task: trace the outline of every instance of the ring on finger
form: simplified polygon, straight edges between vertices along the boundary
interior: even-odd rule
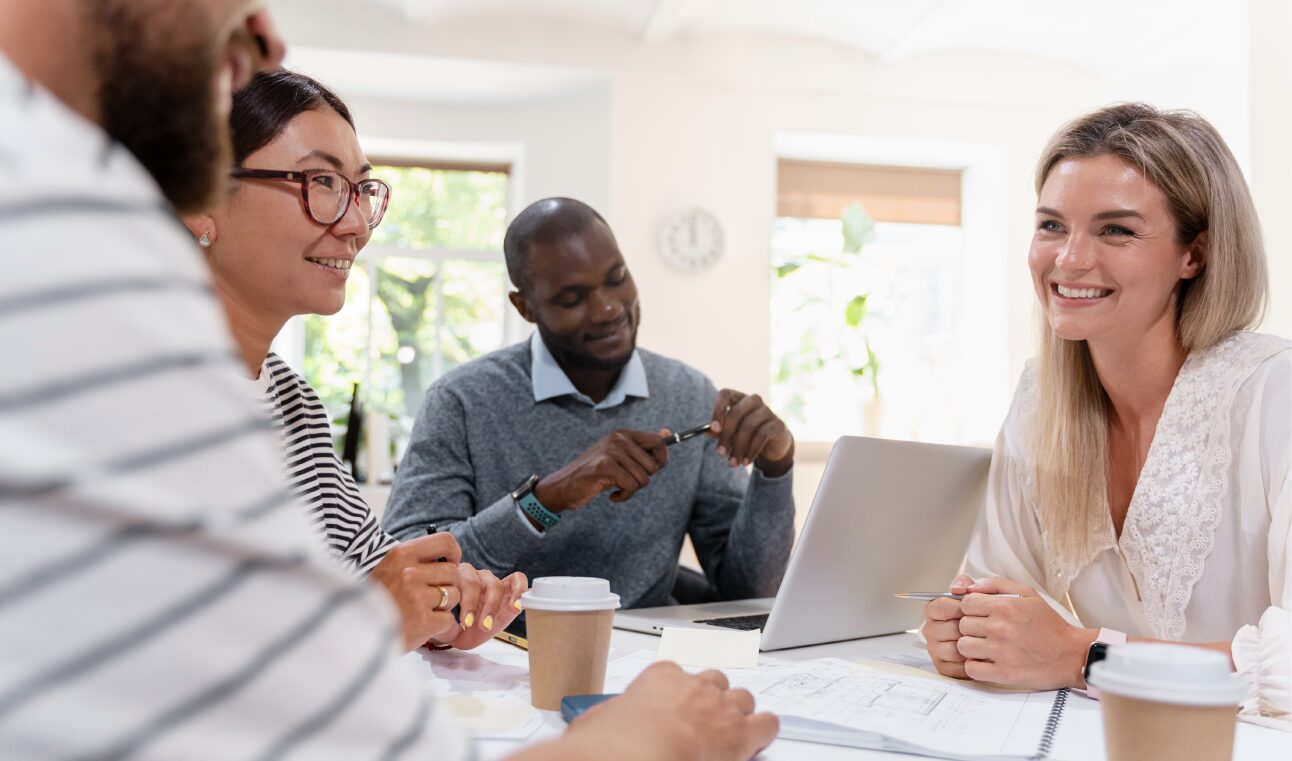
[[[441,596],[439,603],[432,609],[435,611],[443,611],[449,609],[450,594],[447,588],[442,586],[436,586],[435,588],[440,592]]]

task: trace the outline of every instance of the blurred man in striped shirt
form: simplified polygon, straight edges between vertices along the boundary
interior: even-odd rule
[[[214,198],[228,163],[224,125],[231,91],[258,69],[277,66],[284,48],[261,4],[244,0],[6,0],[0,10],[0,249],[7,267],[0,285],[0,684],[0,757],[28,759],[463,758],[470,750],[397,664],[399,619],[380,587],[358,584],[328,560],[299,505],[288,500],[270,423],[237,384],[238,359],[211,291],[209,275],[174,212],[199,210]],[[714,674],[691,677],[661,665],[554,742],[524,751],[522,758],[744,758],[772,739],[776,720],[753,712],[752,699]],[[452,560],[457,548],[447,535],[435,547]]]

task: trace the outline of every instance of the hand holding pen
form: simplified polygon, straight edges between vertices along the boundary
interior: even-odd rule
[[[1083,685],[1080,676],[1086,652],[1095,634],[1071,624],[1035,589],[1008,579],[994,577],[977,581],[962,575],[951,583],[948,597],[939,597],[926,604],[923,631],[929,654],[938,672],[944,675],[1036,690],[1046,690]],[[962,599],[949,599],[960,594]]]
[[[784,474],[792,467],[794,451],[794,438],[788,427],[766,404],[760,396],[724,388],[718,393],[712,414],[710,435],[718,439],[716,450],[733,467],[753,465],[765,476],[774,478]]]
[[[647,485],[657,472],[667,464],[668,458],[663,432],[659,433],[621,429],[602,438],[560,469],[543,477],[534,488],[534,496],[544,508],[556,513],[582,507],[604,492],[609,492],[610,502],[624,502]]]
[[[447,558],[439,558],[433,564],[453,566],[456,575],[452,597],[457,607],[457,618],[451,626],[431,635],[428,644],[435,648],[450,646],[463,650],[474,648],[492,638],[494,634],[507,626],[523,610],[519,599],[528,587],[527,577],[519,571],[499,580],[489,569],[479,569],[466,562],[454,562]],[[452,542],[452,534],[440,532],[436,523],[426,526],[427,536],[415,541],[431,541],[434,536],[445,542]]]

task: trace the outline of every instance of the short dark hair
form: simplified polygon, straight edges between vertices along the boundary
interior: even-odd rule
[[[241,167],[248,156],[274,140],[296,116],[306,111],[327,107],[337,112],[354,129],[354,121],[346,104],[333,92],[313,78],[300,73],[284,70],[257,73],[247,85],[234,94],[229,118],[234,166]]]
[[[590,206],[578,200],[564,197],[553,197],[536,201],[524,209],[510,224],[504,237],[504,253],[509,278],[520,292],[527,292],[532,276],[532,267],[528,256],[531,245],[559,242],[575,237],[596,221],[609,227],[604,218]]]

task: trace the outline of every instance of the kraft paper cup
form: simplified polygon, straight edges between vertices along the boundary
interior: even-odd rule
[[[1220,653],[1182,645],[1137,643],[1109,647],[1106,659],[1093,665],[1089,682],[1100,690],[1108,761],[1229,761],[1232,757],[1238,706],[1249,690],[1244,680],[1231,672],[1229,659]]]
[[[561,699],[569,695],[599,694],[603,691],[614,613],[620,605],[620,596],[611,593],[608,580],[588,577],[546,577],[534,579],[530,590],[521,595],[526,614],[531,684],[531,704],[540,709],[559,710]]]

